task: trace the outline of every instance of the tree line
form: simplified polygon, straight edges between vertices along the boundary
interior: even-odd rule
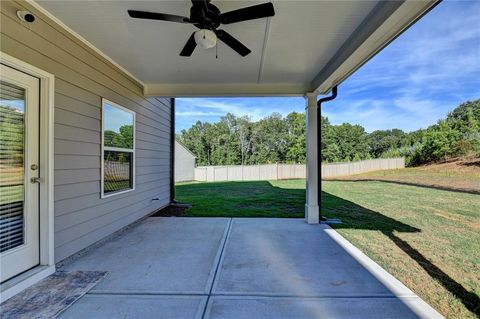
[[[332,125],[327,118],[322,116],[321,121],[322,136],[321,140],[322,162],[336,162],[355,161],[367,159],[405,156],[407,165],[414,166],[448,159],[454,157],[480,154],[480,100],[464,102],[446,116],[428,128],[406,133],[402,129],[379,130],[367,133],[363,126],[346,123],[339,125]],[[198,165],[238,165],[278,163],[305,163],[306,153],[306,121],[304,113],[293,112],[284,117],[276,112],[254,123],[248,116],[239,117],[229,113],[215,123],[198,121],[192,127],[181,131],[177,138],[196,155]]]

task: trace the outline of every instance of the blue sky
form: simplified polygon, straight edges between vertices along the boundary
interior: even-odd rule
[[[130,113],[125,111],[106,103],[104,106],[104,110],[105,114],[104,121],[105,130],[111,130],[120,133],[120,127],[124,125],[130,125],[133,121],[133,115]]]
[[[340,124],[344,122],[363,125],[368,132],[378,129],[398,128],[409,131],[427,127],[443,117],[461,102],[480,98],[480,1],[457,1],[447,0],[441,3],[422,19],[340,85],[337,99],[324,105],[322,109],[323,115],[327,116],[332,124]],[[202,98],[176,99],[176,132],[188,128],[198,120],[210,122],[215,122],[229,111],[237,116],[249,115],[254,121],[276,112],[286,115],[292,111],[304,112],[305,102],[303,98],[275,98]]]

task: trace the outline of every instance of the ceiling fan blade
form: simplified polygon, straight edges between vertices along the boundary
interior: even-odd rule
[[[201,4],[205,4],[210,2],[210,0],[191,0],[192,4],[194,5]]]
[[[247,55],[251,52],[251,50],[247,48],[247,47],[237,40],[232,36],[230,34],[223,30],[216,30],[215,32],[218,38],[231,48],[238,53],[243,57]]]
[[[155,20],[159,20],[172,22],[183,23],[191,23],[189,19],[189,18],[181,16],[174,15],[161,13],[132,10],[128,10],[129,17],[143,19]]]
[[[267,17],[274,16],[275,13],[274,8],[272,3],[266,3],[257,5],[244,8],[224,13],[220,15],[220,20],[222,24],[229,24],[244,21]]]
[[[180,54],[180,56],[184,56],[187,57],[191,56],[197,45],[194,37],[195,33],[194,31],[190,37],[182,50]]]

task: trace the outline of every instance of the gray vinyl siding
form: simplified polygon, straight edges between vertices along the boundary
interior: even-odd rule
[[[195,165],[196,159],[195,155],[182,144],[175,140],[175,157],[174,170],[175,182],[179,182],[192,181],[195,179]]]
[[[112,64],[25,2],[15,2],[1,1],[1,51],[55,75],[55,159],[54,189],[55,203],[55,260],[59,261],[94,243],[102,238],[169,203],[170,159],[170,100],[165,98],[144,98],[141,85],[122,73]],[[100,199],[101,131],[101,107],[102,97],[136,112],[136,190],[130,192]],[[30,10],[38,17],[34,24],[30,25],[30,30],[20,24],[15,14],[17,10]]]

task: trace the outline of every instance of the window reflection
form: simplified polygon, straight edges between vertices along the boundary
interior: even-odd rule
[[[133,114],[111,105],[105,102],[104,107],[104,145],[110,147],[133,149]]]
[[[132,152],[104,151],[104,192],[105,194],[119,191],[132,188]]]
[[[25,194],[24,177],[25,123],[25,89],[4,81],[0,81],[0,253],[14,248],[24,243],[24,198]]]

